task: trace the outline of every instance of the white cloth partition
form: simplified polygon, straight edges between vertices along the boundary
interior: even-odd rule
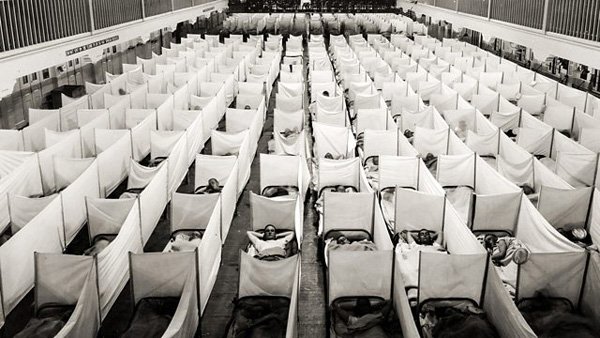
[[[81,135],[79,130],[75,130],[70,132],[62,138],[62,140],[38,153],[43,185],[44,191],[47,194],[55,191],[56,186],[55,181],[53,159],[56,156],[71,158],[81,158],[82,154],[81,143]]]
[[[341,230],[352,230],[363,231],[372,236],[374,232],[374,226],[373,222],[375,210],[375,194],[366,192],[356,193],[342,193],[325,191],[323,198],[323,234],[326,236],[330,231]]]
[[[169,165],[162,165],[156,172],[149,183],[145,187],[143,191],[138,196],[141,219],[141,235],[144,245],[146,244],[158,222],[170,198],[169,181]],[[166,161],[170,162],[170,159]]]
[[[10,211],[10,222],[12,235],[18,232],[51,203],[59,195],[55,194],[38,198],[32,198],[23,196],[15,195],[8,193],[8,207]]]
[[[556,228],[561,228],[567,225],[585,227],[587,219],[588,211],[591,202],[593,187],[565,190],[546,186],[542,186],[538,203],[538,210],[550,224]]]
[[[127,176],[129,172],[130,163],[132,156],[132,149],[130,132],[121,130],[107,130],[97,129],[95,133],[96,141],[96,149],[98,153],[97,157],[99,169],[100,184],[101,192],[101,198],[110,195]]]
[[[480,254],[450,255],[442,253],[421,252],[420,257],[419,277],[420,281],[419,286],[419,304],[431,299],[460,298],[472,300],[478,304],[480,304],[487,263],[487,256],[484,252]],[[461,271],[461,273],[456,273],[456,271]]]
[[[194,335],[200,321],[199,298],[199,289],[201,285],[197,279],[199,275],[197,262],[198,256],[196,251],[189,252],[163,253],[129,254],[131,280],[134,305],[138,304],[141,299],[153,297],[178,297],[179,301],[177,308],[163,337],[188,337]],[[196,265],[196,269],[189,268]]]
[[[392,258],[393,254],[391,250],[384,250],[360,252],[337,250],[329,251],[328,297],[330,306],[336,300],[343,297],[380,297],[385,300],[389,299],[392,294],[391,286],[392,274]]]
[[[57,337],[80,337],[95,336],[100,328],[100,321],[97,276],[95,261],[94,257],[41,253],[35,253],[35,262],[36,311],[44,305],[75,305],[74,310],[62,329],[58,332]]]
[[[353,148],[354,150],[355,141],[349,129],[344,127],[331,126],[316,122],[313,125],[313,134],[315,138],[315,144],[316,148],[315,155],[316,157],[323,158],[328,152],[335,158],[347,158],[354,157]]]
[[[475,175],[475,166],[476,154],[465,154],[463,155],[439,155],[438,160],[437,179],[443,187],[448,186],[467,186],[475,189],[475,184],[476,180]]]
[[[397,187],[395,193],[395,233],[399,233],[405,230],[412,231],[424,229],[441,233],[444,227],[445,209],[446,199],[444,195],[433,194]]]
[[[108,110],[102,110],[98,111],[92,110],[79,110],[77,113],[77,119],[81,134],[83,151],[83,157],[91,157],[96,155],[95,146],[95,139],[94,135],[95,129],[110,129],[110,122]]]
[[[42,182],[38,156],[33,153],[22,152],[0,151],[0,228],[3,232],[10,221],[8,202],[8,193],[20,196],[38,196],[43,194]]]
[[[63,232],[63,212],[60,199],[56,198],[51,202],[20,231],[13,235],[10,239],[0,247],[0,266],[2,285],[2,292],[3,310],[5,314],[10,313],[25,296],[34,285],[34,252],[61,253],[65,247]]]
[[[118,234],[112,242],[97,255],[98,276],[100,300],[101,318],[105,318],[125,285],[129,277],[128,272],[129,268],[127,252],[139,253],[143,251],[143,244],[141,240],[141,235],[139,201],[134,201],[133,205],[120,225],[118,229]],[[100,223],[103,223],[102,219],[113,221],[112,215],[97,214],[96,216]],[[122,205],[118,208],[126,207],[128,205]]]
[[[434,155],[446,154],[448,150],[448,141],[449,129],[443,129],[435,130],[431,129],[423,128],[417,126],[415,129],[413,146],[422,156],[430,153]]]

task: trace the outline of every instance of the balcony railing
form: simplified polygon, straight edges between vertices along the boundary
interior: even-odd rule
[[[549,32],[595,41],[600,41],[600,0],[419,0],[420,3],[434,6],[462,13],[470,14]]]
[[[142,19],[148,17],[199,5],[214,1],[215,0],[0,0],[0,53],[84,33]]]

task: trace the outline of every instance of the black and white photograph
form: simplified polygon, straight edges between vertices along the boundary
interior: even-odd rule
[[[0,0],[0,338],[600,338],[600,0]]]

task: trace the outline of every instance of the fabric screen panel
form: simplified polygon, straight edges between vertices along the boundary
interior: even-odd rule
[[[126,113],[126,127],[131,129],[132,148],[133,147],[132,153],[134,161],[142,161],[150,152],[150,138],[151,130],[156,130],[156,118],[154,110],[128,110]],[[140,122],[133,122],[138,121]]]
[[[173,193],[171,203],[171,231],[196,229],[205,230],[209,223],[216,207],[220,211],[221,206],[219,194],[195,194]]]
[[[399,155],[398,150],[398,130],[378,130],[366,129],[364,132],[364,144],[363,148],[364,152],[364,157],[367,158],[371,156],[383,156],[381,155],[394,156]]]
[[[295,129],[299,131],[303,129],[304,125],[304,110],[299,110],[292,112],[283,111],[276,108],[274,111],[274,128],[273,126],[275,132],[280,132],[286,129],[290,129],[291,130]]]
[[[143,252],[143,245],[141,241],[140,224],[140,215],[139,204],[136,200],[122,225],[116,238],[103,250],[97,255],[98,275],[100,300],[101,318],[105,318],[127,282],[129,275],[129,271],[128,252],[139,253]]]
[[[251,166],[252,160],[255,155],[254,149],[256,149],[253,144],[253,148],[252,151],[250,147],[249,137],[246,137],[243,141],[241,145],[239,150],[238,163],[238,193],[241,193],[245,186],[248,182],[250,177]]]
[[[190,111],[184,110],[182,111],[176,111],[174,117],[174,130],[185,130],[188,155],[187,160],[189,166],[195,159],[196,154],[200,152],[209,136],[203,135],[202,115],[202,111]]]
[[[84,337],[96,335],[100,327],[100,320],[97,277],[95,263],[91,268],[82,287],[75,290],[81,290],[76,306],[68,320],[56,336],[58,337]]]
[[[185,133],[182,131],[151,131],[150,137],[151,143],[151,159],[155,159],[159,157],[168,157]]]
[[[375,196],[371,193],[341,193],[325,191],[323,199],[323,233],[326,234],[330,231],[335,230],[363,230],[372,235],[374,204]]]
[[[531,128],[519,128],[516,143],[523,148],[532,154],[537,155],[550,156],[550,149],[552,145],[552,131],[549,131]]]
[[[251,296],[271,296],[290,297],[292,293],[299,261],[299,255],[276,261],[270,261],[258,260],[244,252],[240,252],[240,272],[238,294],[239,299]]]
[[[450,92],[450,93],[435,94],[431,94],[430,101],[430,105],[441,111],[452,110],[457,109],[458,101],[458,95],[455,93]]]
[[[172,192],[176,191],[182,181],[187,174],[189,163],[188,159],[189,155],[187,147],[187,141],[186,137],[181,137],[173,147],[169,155],[168,160],[168,178],[169,196]]]
[[[444,221],[445,207],[446,200],[444,195],[440,195],[430,194],[408,189],[397,188],[395,194],[395,233],[399,233],[405,230],[411,231],[425,229],[441,233]]]
[[[437,179],[443,187],[446,186],[467,186],[475,189],[475,162],[476,158],[474,154],[466,154],[464,155],[439,155],[438,160]]]
[[[538,115],[544,111],[546,98],[546,94],[534,94],[532,95],[523,95],[518,99],[517,104],[521,108],[528,113],[534,115]]]
[[[574,108],[561,104],[554,104],[552,105],[548,105],[544,112],[543,121],[554,128],[560,131],[566,130],[570,133],[573,127],[574,117]]]
[[[342,110],[340,111],[327,111],[320,108],[317,104],[316,111],[316,121],[319,123],[332,126],[344,127],[347,123],[347,116],[346,112]]]
[[[402,187],[409,187],[417,189],[419,178],[419,159],[412,157],[385,156],[380,156],[379,163],[379,184],[380,190],[385,188],[397,186]]]
[[[592,153],[588,154],[559,152],[556,159],[556,174],[575,187],[593,186],[594,182],[596,165],[598,158],[596,154]]]
[[[4,313],[10,313],[34,285],[34,252],[61,253],[65,247],[63,233],[62,209],[60,199],[56,198],[21,230],[12,236],[10,240],[0,246],[0,268],[2,272],[2,299],[4,303]]]
[[[275,107],[280,110],[286,112],[294,112],[303,109],[303,96],[285,96],[278,93],[276,97]]]
[[[87,219],[85,198],[99,198],[100,196],[98,161],[93,161],[81,174],[77,179],[61,192],[60,196],[62,200],[62,204],[64,209],[63,213],[64,225],[66,240],[67,244],[71,242],[85,224]]]
[[[576,307],[578,306],[580,293],[583,280],[587,254],[583,251],[577,252],[541,253],[531,253],[528,259],[524,264],[520,265],[519,276],[517,283],[518,287],[517,294],[519,295],[517,300],[534,297],[538,291],[544,291],[546,296],[553,297],[562,297],[568,299]]]
[[[253,193],[251,193],[250,198],[251,208],[252,230],[257,231],[265,228],[266,225],[271,224],[280,230],[288,230],[295,231],[295,226],[296,198],[276,199],[267,198]]]
[[[216,100],[211,100],[209,104],[202,108],[202,115],[203,135],[207,141],[211,134],[211,130],[217,128],[218,125],[221,118],[221,113],[218,109]]]
[[[296,272],[294,279],[294,283],[292,287],[292,292],[290,302],[290,307],[288,313],[288,320],[286,332],[286,337],[298,337],[298,307],[300,288],[299,289],[300,279],[300,265],[298,262]]]
[[[26,151],[40,151],[46,148],[46,141],[44,129],[45,131],[46,129],[56,131],[60,130],[59,127],[59,122],[58,113],[57,113],[50,116],[48,116],[33,124],[31,124],[23,129],[23,137],[24,147]]]
[[[337,85],[338,84],[334,82],[324,83],[316,83],[312,82],[311,85],[310,89],[311,99],[310,97],[311,102],[309,103],[312,103],[317,101],[319,96],[320,97],[324,95],[322,94],[327,91],[331,96],[334,96],[336,92]]]
[[[453,130],[458,130],[460,122],[465,121],[468,130],[475,130],[476,112],[475,108],[467,108],[469,109],[448,110],[444,111],[444,118],[448,124]]]
[[[326,97],[322,95],[318,95],[316,99],[317,105],[319,107],[321,107],[327,111],[344,111],[344,96],[334,96]]]
[[[229,133],[236,133],[241,132],[249,128],[254,119],[257,114],[257,110],[233,109],[227,109],[225,114],[226,118],[226,131]]]
[[[307,149],[306,132],[303,130],[295,140],[289,140],[285,138],[279,133],[274,133],[275,149],[274,153],[278,155],[285,155],[300,156],[306,158]]]
[[[542,186],[542,185],[558,189],[565,189],[569,190],[574,188],[538,160],[534,159],[533,163],[533,167],[535,172],[535,181],[533,186],[535,190],[539,192]]]
[[[490,134],[484,135],[479,134],[475,133],[470,130],[467,130],[467,136],[465,142],[469,148],[480,155],[494,155],[498,154],[499,146],[499,138],[498,131]]]
[[[395,268],[393,271],[393,290],[392,296],[394,308],[399,320],[403,337],[412,338],[416,338],[420,337],[419,330],[416,326],[408,299],[403,279],[399,268]],[[395,259],[394,265],[397,267],[403,264],[402,259],[399,255],[394,255],[392,259]]]
[[[232,155],[238,155],[243,141],[246,139],[249,132],[245,131],[233,134],[222,132],[215,130],[211,130],[211,138],[212,154],[218,156],[223,155],[227,156]]]
[[[110,129],[110,124],[108,112],[106,111],[84,125],[80,127],[84,157],[92,157],[96,155],[95,142],[95,138],[94,134],[96,129]],[[79,120],[82,119],[80,115]]]
[[[291,83],[279,82],[278,85],[278,94],[280,94],[284,97],[290,97],[303,96],[304,83]]]
[[[96,138],[96,149],[101,150],[98,146],[99,140],[108,137],[118,136],[115,142],[110,146],[97,155],[99,170],[101,193],[102,197],[109,196],[128,175],[131,161],[131,137],[129,131],[118,131],[115,133],[111,130],[103,130],[97,129],[95,134]]]
[[[24,151],[24,141],[23,132],[19,130],[14,130],[2,129],[0,132],[0,151]]]
[[[488,230],[492,231],[499,230],[506,230],[513,234],[517,224],[518,216],[520,209],[520,202],[521,191],[512,193],[477,195],[475,196],[474,213],[472,224],[473,231],[480,230]]]
[[[239,189],[239,162],[236,161],[230,172],[230,175],[221,192],[221,208],[222,213],[221,222],[221,238],[224,243],[233,219],[235,213],[237,201],[241,193]]]
[[[201,310],[203,312],[208,302],[212,290],[215,284],[221,261],[222,244],[221,235],[221,210],[219,206],[223,203],[219,199],[211,215],[207,226],[202,237],[202,240],[198,248],[199,262],[199,282]]]
[[[299,180],[299,173],[301,158],[296,156],[292,157],[288,156],[260,154],[260,193],[262,193],[266,187],[273,186],[295,186],[299,188],[298,184]]]
[[[147,167],[132,160],[131,161],[129,172],[127,179],[127,189],[142,189],[146,187],[152,180],[160,168],[164,166],[162,163],[158,166],[154,167]]]
[[[53,167],[55,180],[55,184],[56,190],[62,190],[67,187],[71,184],[94,162],[94,158],[76,158],[54,157],[53,160]],[[96,184],[97,187],[97,181]]]
[[[87,96],[82,97],[82,98],[75,100],[67,105],[60,108],[60,126],[62,131],[65,131],[74,129],[78,127],[77,116],[78,118],[77,111],[80,109],[89,109],[89,101]]]
[[[538,210],[552,226],[558,229],[568,225],[585,227],[591,198],[592,198],[593,187],[566,190],[546,186],[542,186],[538,203]]]
[[[498,107],[499,103],[498,102],[499,98],[497,94],[489,94],[485,95],[474,95],[470,103],[483,114],[487,116],[491,116],[494,112],[498,111]]]
[[[43,195],[41,175],[38,158],[36,154],[32,153],[18,152],[0,151],[0,168],[2,172],[0,182],[0,228],[3,232],[10,221],[8,205],[8,193],[23,196]]]
[[[186,252],[152,253],[130,254],[130,270],[133,295],[133,300],[136,305],[141,299],[152,297],[180,297],[190,274],[194,276],[192,286],[195,284],[196,269],[190,267],[196,267],[196,261],[197,253],[194,251]]]
[[[206,107],[214,98],[213,96],[208,96],[204,97],[196,96],[192,95],[190,98],[190,105],[192,109],[201,109]]]
[[[600,295],[600,257],[598,252],[589,252],[590,257],[583,294],[580,305],[582,313],[587,317],[597,321],[600,319],[600,309],[597,305],[597,300]]]
[[[186,83],[186,85],[184,85],[178,89],[173,94],[173,109],[186,110],[189,108],[189,87]]]
[[[150,182],[138,196],[139,202],[139,207],[141,210],[141,233],[142,231],[143,244],[146,244],[158,222],[169,200],[168,187],[169,183],[168,166],[165,165],[160,167]]]
[[[593,196],[590,213],[589,230],[591,238],[593,243],[600,243],[600,192],[595,187],[596,191],[593,192]]]
[[[424,252],[420,252],[419,280],[419,304],[431,299],[458,298],[470,299],[479,304],[483,289],[483,284],[485,275],[487,254],[476,254],[464,255]]]
[[[253,95],[262,95],[264,91],[264,85],[259,83],[242,82],[238,82],[238,93],[240,94]]]
[[[387,124],[388,118],[387,108],[377,108],[375,109],[360,109],[357,111],[356,132],[359,134],[363,132],[367,129],[384,130],[388,128]]]
[[[393,251],[389,250],[382,250],[361,252],[333,250],[328,252],[329,258],[329,272],[328,285],[329,305],[337,299],[344,297],[355,297],[359,296],[380,297],[386,300],[390,299],[391,294],[392,264]]]
[[[414,147],[421,155],[425,155],[429,153],[436,155],[447,154],[448,142],[449,129],[443,129],[435,130],[431,129],[423,128],[416,126],[414,136],[414,141],[413,143]]]
[[[71,158],[81,158],[82,155],[81,150],[81,138],[79,130],[75,130],[69,133],[63,140],[49,147],[38,153],[43,185],[44,191],[47,194],[53,192],[56,187],[55,182],[53,158],[56,156]]]
[[[58,253],[42,253],[36,252],[34,259],[35,268],[36,306],[36,311],[45,305],[75,305],[80,297],[83,288],[92,272],[95,268],[94,258],[90,256],[76,255],[66,255]]]
[[[170,96],[167,98],[156,107],[158,125],[160,129],[172,130],[173,124],[173,117],[174,101],[173,96]]]
[[[520,114],[520,110],[515,111],[505,112],[492,112],[490,117],[490,121],[496,126],[500,128],[505,131],[512,129],[518,128]]]
[[[53,131],[48,129],[45,129],[44,133],[46,149],[51,147],[64,140],[70,138],[68,137],[74,134],[80,134],[80,130],[73,130],[62,132]]]
[[[136,199],[131,198],[127,199],[86,198],[85,200],[87,213],[87,219],[89,231],[89,237],[93,240],[97,235],[106,234],[117,234],[136,203]]]
[[[340,157],[345,158],[349,156],[348,151],[348,146],[349,130],[345,127],[330,126],[315,122],[313,125],[313,134],[315,138],[316,148],[316,157],[323,158],[328,152],[335,157],[333,158]]]
[[[210,178],[216,178],[221,186],[224,186],[233,174],[233,169],[237,161],[236,156],[225,156],[205,155],[200,154],[196,155],[195,178],[194,188],[207,185]]]
[[[198,292],[195,273],[188,272],[181,294],[180,300],[176,310],[164,334],[167,337],[187,337],[194,336],[198,327],[200,319],[199,313]]]
[[[486,312],[488,318],[494,327],[505,337],[522,337],[533,338],[537,337],[527,322],[521,314],[504,286],[493,265],[489,264],[486,281],[485,292],[485,300],[483,304],[483,308]]]
[[[556,230],[546,220],[525,196],[521,196],[521,209],[519,213],[519,218],[517,228],[517,238],[526,243],[527,247],[532,253],[563,252],[579,252],[583,250],[580,247],[563,236]]]
[[[236,108],[239,109],[245,109],[246,106],[248,106],[252,109],[257,109],[263,99],[263,96],[249,95],[248,95],[241,94],[237,96],[236,101]]]
[[[110,124],[112,129],[121,129],[124,127],[125,113],[126,110],[131,107],[129,96],[121,98],[112,105],[108,105],[105,107],[109,109]]]
[[[501,155],[497,159],[497,169],[499,173],[505,177],[511,182],[519,186],[527,184],[532,187],[535,185],[534,178],[534,174],[533,156],[531,159],[527,159],[519,163],[511,163],[503,158]]]
[[[322,158],[319,161],[319,166],[317,174],[318,176],[318,190],[320,191],[324,188],[330,186],[341,185],[350,186],[360,190],[360,160],[357,158],[345,160],[333,160]]]
[[[600,152],[600,132],[599,134],[600,129],[592,128],[582,128],[579,134],[579,140],[580,144],[584,146],[588,149],[594,152]]]
[[[567,153],[582,154],[590,155],[594,154],[593,152],[581,145],[576,142],[570,138],[556,130],[554,132],[554,142],[551,157],[556,159],[556,154],[559,152]]]
[[[38,198],[32,198],[9,193],[7,197],[8,205],[10,212],[10,220],[11,230],[13,234],[21,230],[25,226],[42,211],[55,199],[59,196],[56,194]]]
[[[476,164],[475,186],[477,194],[486,194],[509,193],[519,192],[521,190],[504,177],[501,175],[484,160],[478,156],[475,158]]]

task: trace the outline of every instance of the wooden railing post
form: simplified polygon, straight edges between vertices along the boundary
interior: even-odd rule
[[[544,10],[543,17],[542,30],[545,34],[547,31],[547,25],[549,6],[549,0],[544,0]]]
[[[488,20],[491,19],[491,15],[492,5],[493,0],[488,0],[488,4],[487,15]]]
[[[142,16],[142,20],[144,21],[146,17],[145,9],[145,5],[144,0],[140,0],[141,4]]]
[[[93,0],[88,0],[89,8],[89,13],[90,27],[90,31],[92,34],[95,30],[95,25],[93,9]]]

